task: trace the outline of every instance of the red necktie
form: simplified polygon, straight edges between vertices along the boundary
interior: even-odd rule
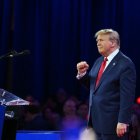
[[[97,87],[101,78],[104,71],[105,65],[106,67],[106,62],[109,60],[105,57],[102,63],[99,71],[97,76],[96,83],[95,89]]]

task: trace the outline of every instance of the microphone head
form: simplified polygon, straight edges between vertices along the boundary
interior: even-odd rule
[[[16,56],[19,56],[26,55],[30,54],[30,51],[28,50],[24,50],[20,52],[18,52],[14,50],[12,51],[11,51],[1,56],[0,55],[0,60],[6,58],[12,58]]]
[[[15,56],[19,56],[26,55],[30,54],[30,51],[29,50],[25,50],[21,52],[16,52],[15,50],[15,52],[10,54],[8,57],[12,57],[11,58]]]

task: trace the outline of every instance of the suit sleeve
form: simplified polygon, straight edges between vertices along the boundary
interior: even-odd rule
[[[80,83],[86,88],[89,89],[90,87],[90,79],[88,73],[86,73],[83,77],[79,79]]]
[[[135,96],[136,79],[136,73],[134,64],[131,62],[129,62],[123,71],[120,78],[120,108],[118,122],[123,123],[129,124],[131,119],[131,111]]]

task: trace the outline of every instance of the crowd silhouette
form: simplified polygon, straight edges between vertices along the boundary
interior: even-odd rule
[[[47,97],[44,103],[41,103],[31,95],[26,96],[25,100],[29,101],[31,105],[23,107],[20,111],[20,117],[18,123],[18,130],[38,130],[57,131],[61,131],[63,134],[63,139],[66,140],[76,140],[81,139],[79,140],[84,140],[85,135],[90,134],[89,139],[94,136],[95,139],[94,133],[91,134],[92,131],[87,129],[87,125],[88,105],[88,97],[83,100],[81,100],[77,97],[73,95],[69,95],[64,89],[60,89],[62,90],[57,91],[57,93],[52,96]],[[133,114],[131,120],[131,127],[129,139],[132,140],[140,140],[140,105],[136,103],[133,106],[132,110]]]

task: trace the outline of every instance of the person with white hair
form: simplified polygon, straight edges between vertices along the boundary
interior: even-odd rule
[[[136,73],[135,66],[131,59],[125,55],[120,51],[120,40],[118,32],[112,29],[105,29],[98,31],[95,35],[98,51],[102,55],[95,62],[91,69],[89,73],[87,71],[89,67],[88,63],[84,61],[79,62],[77,65],[78,74],[77,75],[77,79],[83,84],[90,89],[89,109],[89,113],[88,117],[91,122],[91,124],[95,131],[98,140],[128,140],[128,135],[131,118],[131,108],[133,104],[135,95],[136,79]]]

